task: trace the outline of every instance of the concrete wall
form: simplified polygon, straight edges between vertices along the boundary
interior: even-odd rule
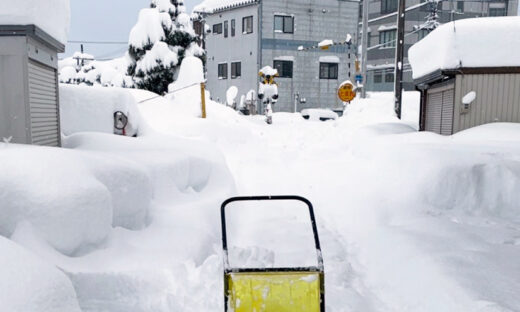
[[[258,5],[256,4],[206,16],[206,23],[212,30],[214,24],[223,23],[228,20],[229,26],[228,38],[224,38],[224,34],[216,34],[210,33],[206,35],[207,65],[207,87],[211,94],[213,100],[218,100],[222,103],[226,103],[226,92],[230,86],[236,86],[239,90],[236,101],[239,102],[241,94],[245,94],[252,89],[257,90],[258,86],[258,69],[259,71],[258,59],[259,48]],[[242,34],[242,19],[248,16],[253,16],[253,34]],[[241,61],[241,78],[231,79],[231,62],[236,62]],[[218,79],[218,63],[228,63],[228,79]],[[233,18],[236,22],[236,34],[233,38],[231,35],[231,21]]]
[[[274,111],[294,111],[294,96],[296,92],[308,102],[304,104],[298,104],[297,110],[312,107],[333,108],[339,108],[343,105],[337,98],[336,93],[340,83],[348,79],[354,80],[355,45],[353,44],[349,60],[349,52],[346,46],[334,47],[327,51],[318,50],[298,51],[298,46],[310,47],[325,39],[331,39],[338,42],[344,40],[349,32],[352,36],[354,42],[357,35],[358,13],[359,2],[349,1],[327,0],[262,0],[262,38],[261,45],[262,51],[261,58],[262,66],[268,65],[273,66],[274,59],[293,59],[293,78],[278,78],[280,98]],[[331,80],[319,79],[319,68],[320,58],[329,56],[335,56],[340,59],[338,79]],[[294,34],[278,33],[274,31],[274,15],[294,15]]]
[[[454,132],[480,125],[493,122],[520,122],[520,74],[475,74],[457,75],[455,93]],[[471,91],[475,91],[477,94],[475,101],[471,104],[468,113],[461,113],[462,98]]]
[[[0,37],[0,139],[12,137],[11,143],[19,143],[26,144],[30,143],[30,131],[27,130],[30,123],[27,94],[28,90],[27,79],[27,51],[26,46],[27,37]]]

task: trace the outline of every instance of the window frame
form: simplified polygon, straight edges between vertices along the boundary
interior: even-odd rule
[[[378,84],[383,83],[383,73],[379,71],[380,72],[374,72],[373,79],[374,84]],[[377,80],[376,78],[377,76]]]
[[[253,32],[254,24],[254,20],[252,15],[250,16],[243,17],[242,22],[242,34],[252,34]],[[251,22],[251,28],[249,32],[247,29],[246,21],[247,21],[250,20]]]
[[[393,72],[386,72],[384,75],[384,79],[385,83],[394,83],[395,81],[395,73]],[[391,79],[388,79],[388,77],[391,77]]]
[[[337,80],[339,77],[339,64],[337,63],[324,62],[320,62],[319,74],[320,80]],[[322,71],[323,66],[327,66],[327,76],[322,75],[323,73],[323,69]],[[336,75],[331,75],[331,69],[334,69],[335,67],[335,71],[333,73]]]
[[[217,75],[218,73],[218,79],[221,80],[227,80],[228,78],[228,63],[219,63],[218,66]],[[222,67],[222,71],[221,69]]]
[[[379,31],[379,41],[380,49],[389,48],[394,48],[396,47],[397,35],[397,31],[396,29],[393,29],[389,30]],[[392,37],[390,34],[393,34],[393,37],[394,38],[386,38],[388,37]],[[385,42],[386,39],[391,39],[386,41]]]
[[[229,34],[229,23],[228,21],[224,21],[223,30],[224,28],[223,32],[224,30],[224,38],[228,38]]]
[[[218,24],[213,24],[212,30],[214,35],[222,34],[222,23],[216,23]]]
[[[497,8],[491,8],[491,6],[488,10],[488,16],[491,17],[498,17],[507,16],[507,10],[504,6],[504,8],[500,8],[496,7]],[[492,10],[494,12],[502,12],[502,14],[491,14]]]
[[[385,14],[397,12],[398,6],[398,0],[381,0],[381,8],[380,12],[381,14]],[[395,9],[393,6],[390,5],[395,5]]]
[[[273,63],[273,68],[278,70],[279,77],[277,78],[287,78],[292,79],[294,74],[294,61],[284,60],[274,60]],[[288,70],[288,74],[286,74],[287,72],[283,70],[288,68],[284,66],[289,66],[290,63],[290,70]],[[280,64],[280,67],[277,66],[277,64]],[[278,69],[280,68],[281,70]]]
[[[231,21],[231,37],[235,37],[236,33],[236,21],[237,20],[233,19]]]
[[[241,62],[239,61],[237,62],[231,62],[231,79],[236,79],[241,77]]]
[[[294,34],[294,25],[295,17],[291,15],[287,15],[275,14],[274,17],[274,25],[273,25],[275,34],[276,33],[293,34]],[[289,31],[286,30],[286,25],[289,25],[285,22],[290,19],[291,30]],[[283,29],[277,29],[277,19],[281,19],[281,28]]]

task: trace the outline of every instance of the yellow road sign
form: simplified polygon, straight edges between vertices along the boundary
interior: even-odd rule
[[[340,85],[338,89],[338,96],[341,101],[346,102],[350,102],[356,97],[356,93],[354,89],[354,85],[349,81],[347,81]]]

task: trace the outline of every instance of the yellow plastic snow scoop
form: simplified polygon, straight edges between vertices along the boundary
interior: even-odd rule
[[[257,196],[255,197],[236,197],[228,199],[223,203],[221,208],[222,236],[224,256],[224,269],[225,311],[246,312],[325,312],[324,289],[324,268],[319,239],[312,204],[307,199],[297,196]],[[267,200],[295,200],[304,202],[308,206],[310,215],[318,261],[318,267],[267,268],[231,268],[229,264],[227,241],[225,209],[228,204],[238,201],[264,201]]]

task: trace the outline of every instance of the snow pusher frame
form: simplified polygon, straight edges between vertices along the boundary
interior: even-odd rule
[[[224,264],[224,289],[225,311],[244,312],[260,311],[267,312],[325,312],[324,267],[319,238],[312,203],[305,198],[298,196],[252,196],[250,197],[236,197],[230,198],[223,202],[221,208],[222,237]],[[226,226],[226,207],[229,203],[244,201],[291,201],[289,200],[302,202],[308,205],[317,256],[317,266],[307,267],[251,268],[232,268],[229,263]]]

